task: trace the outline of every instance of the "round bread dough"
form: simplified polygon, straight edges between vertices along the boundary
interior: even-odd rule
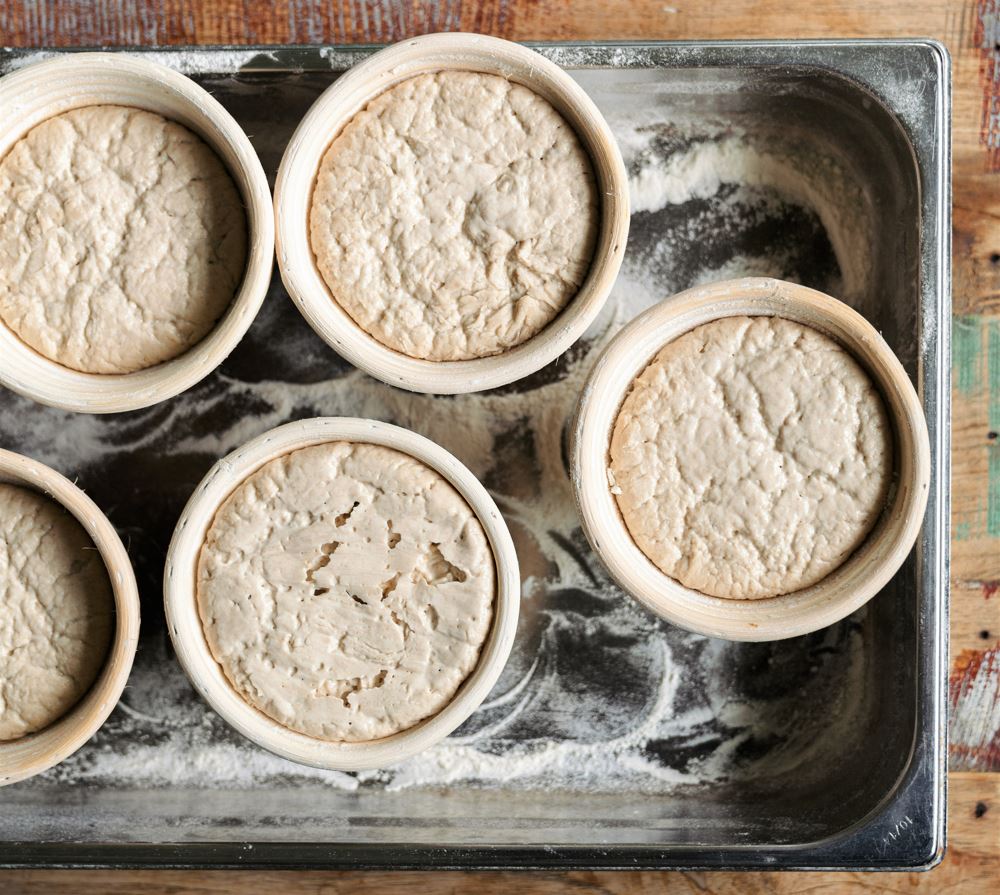
[[[321,162],[310,211],[311,244],[320,270],[334,297],[357,324],[387,346],[412,357],[438,361],[461,360],[498,354],[524,342],[545,327],[577,293],[591,266],[598,220],[598,202],[591,161],[571,127],[548,102],[526,88],[493,75],[465,71],[443,71],[407,79],[376,98],[338,134]]]
[[[252,705],[289,728],[327,741],[369,741],[404,730],[445,708],[475,665],[491,624],[496,583],[494,560],[481,523],[459,493],[439,474],[407,454],[372,444],[337,442],[304,448],[274,459],[246,479],[221,506],[207,534],[198,563],[198,606],[210,649],[234,688]]]
[[[0,318],[19,338],[45,357],[80,372],[111,374],[132,373],[178,357],[204,337],[226,310],[243,278],[246,256],[246,223],[241,198],[227,170],[211,148],[188,129],[151,112],[128,107],[105,105],[74,109],[42,122],[18,141],[0,163]]]
[[[767,599],[815,584],[843,563],[867,536],[883,509],[892,473],[892,433],[881,396],[857,360],[827,336],[790,320],[770,317],[728,317],[702,325],[666,345],[633,383],[615,422],[611,444],[610,480],[626,525],[637,545],[658,568],[684,585],[713,596],[738,599]]]
[[[18,486],[0,483],[0,741],[13,740],[47,727],[65,715],[87,693],[105,664],[114,626],[114,600],[108,573],[97,549],[80,523],[55,501],[38,492]]]

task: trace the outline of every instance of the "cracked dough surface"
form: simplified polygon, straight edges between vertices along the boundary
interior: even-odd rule
[[[20,139],[0,163],[0,319],[26,343],[47,358],[78,371],[107,374],[130,373],[176,358],[202,339],[225,312],[243,278],[246,256],[246,223],[241,198],[226,168],[210,147],[188,129],[151,112],[123,106],[103,105],[75,109],[42,122]]]
[[[368,741],[404,730],[443,709],[475,666],[492,621],[496,574],[492,552],[479,520],[459,493],[438,473],[407,454],[372,444],[335,442],[300,449],[270,461],[244,481],[222,505],[207,534],[198,563],[198,606],[209,646],[233,686],[252,705],[289,728],[327,741]]]
[[[411,78],[387,90],[356,115],[332,143],[321,162],[310,211],[310,239],[319,268],[334,297],[358,325],[389,347],[416,358],[444,361],[496,355],[523,342],[544,328],[578,291],[591,265],[599,213],[591,161],[573,130],[548,102],[528,89],[497,76],[465,71],[445,71]]]
[[[625,523],[637,545],[661,571],[689,587],[714,596],[739,599],[766,598],[802,589],[821,580],[845,561],[872,529],[884,505],[892,471],[892,433],[880,393],[854,358],[825,334],[786,319],[769,317],[729,317],[705,324],[667,344],[633,383],[616,420],[611,441],[610,481]]]
[[[71,710],[90,688],[103,667],[109,649],[114,623],[114,600],[106,567],[88,534],[73,516],[48,496],[23,487],[0,483],[0,741],[12,740],[47,727]]]

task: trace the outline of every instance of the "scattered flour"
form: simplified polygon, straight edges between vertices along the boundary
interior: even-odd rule
[[[862,295],[870,276],[873,235],[866,224],[870,217],[859,213],[865,202],[864,193],[833,159],[817,156],[807,159],[789,153],[787,145],[755,144],[746,134],[695,144],[687,150],[671,155],[661,163],[643,164],[630,179],[632,214],[657,211],[668,205],[680,205],[695,199],[710,199],[726,185],[736,185],[744,192],[749,189],[766,190],[787,203],[808,208],[817,215],[830,241],[843,277],[841,298]],[[756,275],[756,271],[739,275]]]
[[[227,74],[239,72],[251,62],[265,60],[275,61],[274,53],[268,51],[200,48],[190,50],[166,49],[146,50],[134,53],[135,57],[171,68],[184,75],[193,75],[208,71],[219,74]],[[6,56],[0,50],[0,63],[5,74],[42,61],[68,55],[65,51],[49,50],[40,50],[28,53]]]
[[[829,718],[846,732],[869,713],[864,614],[802,642],[753,645],[708,640],[659,622],[614,588],[582,539],[565,464],[565,430],[595,355],[620,327],[642,309],[682,289],[714,279],[750,275],[782,276],[832,290],[842,276],[845,288],[861,288],[870,261],[867,202],[836,161],[717,123],[631,125],[612,118],[630,173],[635,211],[626,262],[608,306],[582,342],[519,388],[445,398],[400,392],[355,371],[340,374],[282,296],[272,296],[240,351],[267,351],[273,332],[282,332],[282,359],[269,380],[234,374],[235,360],[181,399],[117,421],[40,409],[12,396],[0,396],[0,427],[11,445],[98,482],[107,466],[141,455],[192,458],[189,490],[210,461],[275,425],[308,415],[362,415],[413,428],[451,450],[487,484],[511,526],[525,578],[516,648],[492,695],[455,736],[387,771],[350,775],[304,768],[264,753],[243,740],[196,697],[168,651],[165,631],[148,633],[121,705],[94,743],[38,782],[81,780],[118,786],[250,787],[287,780],[342,789],[426,787],[457,783],[561,789],[658,791],[733,779],[776,780],[791,768],[819,773],[838,753]],[[771,666],[789,665],[794,688],[763,693],[754,683]],[[136,550],[149,540],[142,515],[134,511]],[[327,366],[301,376],[294,371],[315,353]],[[834,260],[817,265],[809,232]],[[162,545],[151,544],[149,567],[162,558]]]

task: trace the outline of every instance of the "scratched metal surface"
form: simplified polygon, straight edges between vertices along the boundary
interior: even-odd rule
[[[186,394],[145,411],[103,419],[62,413],[0,393],[0,442],[75,477],[108,513],[128,543],[143,595],[143,635],[132,681],[112,719],[81,752],[49,773],[0,793],[0,862],[8,864],[321,864],[347,866],[919,866],[934,860],[943,832],[943,663],[947,573],[948,120],[946,62],[925,43],[810,43],[542,47],[584,84],[613,124],[634,178],[690,160],[679,186],[654,186],[634,216],[624,274],[603,318],[567,356],[523,382],[483,397],[431,398],[394,391],[350,370],[302,322],[275,276],[264,310],[241,345],[217,372]],[[775,644],[729,644],[688,634],[652,618],[615,589],[574,523],[560,440],[582,376],[605,338],[644,305],[716,273],[781,275],[841,295],[869,317],[891,343],[922,391],[934,452],[934,484],[920,549],[871,606],[824,632]],[[494,695],[446,745],[395,770],[359,776],[308,771],[268,756],[226,727],[192,692],[170,652],[159,599],[163,553],[184,501],[216,457],[265,429],[291,419],[333,412],[375,416],[423,431],[459,455],[485,481],[511,523],[526,577],[518,644]],[[207,86],[246,128],[272,178],[291,129],[321,90],[368,49],[293,48],[150,51]],[[744,139],[755,148],[718,184],[697,167],[707,151]],[[0,60],[4,71],[38,56],[10,50]]]

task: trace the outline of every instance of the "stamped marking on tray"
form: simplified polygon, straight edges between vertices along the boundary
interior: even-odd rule
[[[904,815],[902,819],[898,821],[882,840],[882,845],[886,848],[899,839],[903,833],[914,825],[913,819],[908,815]]]

